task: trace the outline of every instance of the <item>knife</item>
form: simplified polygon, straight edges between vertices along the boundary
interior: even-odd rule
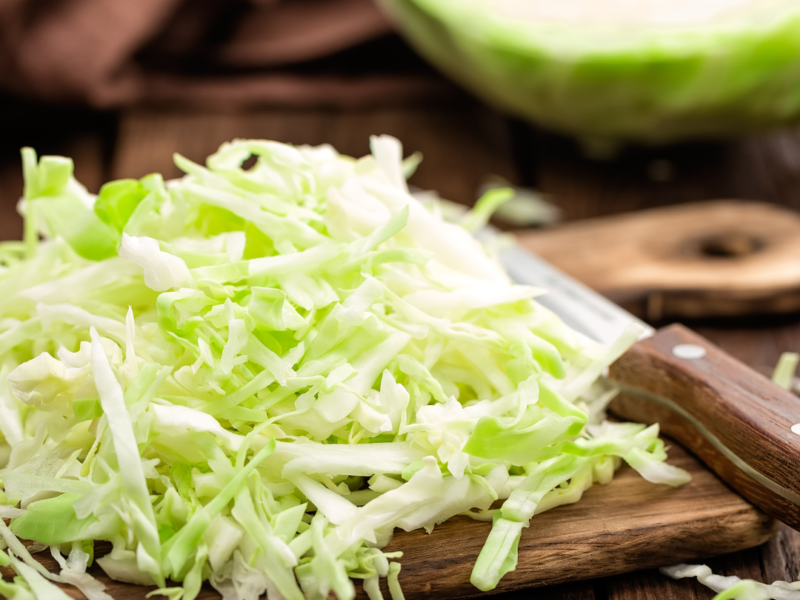
[[[701,336],[681,325],[673,325],[655,330],[610,301],[518,245],[496,244],[498,258],[516,283],[549,289],[549,294],[537,297],[537,301],[557,314],[569,325],[593,339],[608,344],[615,340],[633,320],[645,329],[639,340],[609,368],[608,376],[621,390],[610,406],[612,412],[625,419],[646,424],[659,423],[662,432],[688,448],[729,485],[762,510],[800,531],[800,399],[779,387],[766,377],[733,358]],[[484,239],[496,236],[495,232],[485,231]]]

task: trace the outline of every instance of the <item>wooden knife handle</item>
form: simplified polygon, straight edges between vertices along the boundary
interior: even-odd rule
[[[800,530],[800,436],[790,429],[800,422],[800,399],[780,388],[767,378],[734,359],[702,337],[678,324],[660,329],[655,335],[636,344],[610,368],[610,377],[623,386],[623,393],[611,403],[611,410],[623,419],[650,424],[660,422],[662,432],[681,443],[694,453],[723,480],[758,507],[794,528]],[[645,394],[624,391],[627,387],[642,390]]]

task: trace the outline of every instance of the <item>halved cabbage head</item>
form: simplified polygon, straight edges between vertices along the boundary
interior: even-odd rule
[[[482,99],[546,127],[586,139],[661,143],[682,139],[726,136],[797,120],[800,115],[800,4],[794,0],[381,0],[383,4],[415,48],[446,73]]]

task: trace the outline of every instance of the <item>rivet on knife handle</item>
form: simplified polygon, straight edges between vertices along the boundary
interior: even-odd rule
[[[797,475],[800,464],[800,437],[793,432],[793,425],[800,423],[800,399],[728,355],[700,336],[679,325],[674,325],[658,331],[655,335],[636,344],[611,367],[609,376],[623,387],[623,393],[612,403],[611,410],[623,418],[639,422],[659,422],[664,433],[688,447],[725,481],[760,508],[796,529],[800,529],[800,479]]]

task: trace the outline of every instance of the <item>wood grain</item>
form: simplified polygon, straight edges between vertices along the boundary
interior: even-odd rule
[[[518,238],[522,245],[614,301],[653,321],[660,321],[666,317],[690,318],[792,313],[800,308],[800,214],[781,207],[763,203],[727,200],[680,205],[576,222],[549,230],[519,233]]]
[[[623,418],[638,422],[660,423],[663,432],[686,445],[725,481],[764,510],[796,529],[800,529],[800,506],[785,493],[798,497],[800,486],[796,475],[800,462],[800,437],[790,430],[793,425],[800,422],[800,402],[794,395],[779,388],[762,375],[746,367],[700,336],[678,324],[659,330],[653,337],[637,343],[610,368],[610,377],[624,385],[656,395],[652,398],[624,394],[613,401],[611,409]],[[675,347],[688,344],[703,348],[706,354],[696,359],[681,358],[672,352]],[[745,469],[749,467],[778,486],[777,491]],[[734,458],[725,454],[715,440],[746,465],[736,464]],[[664,405],[658,397],[665,399],[685,414]],[[696,423],[706,430],[701,432]]]
[[[673,447],[670,453],[670,463],[688,470],[693,476],[692,483],[677,489],[650,484],[626,466],[609,485],[592,487],[577,504],[557,508],[535,517],[521,537],[518,568],[502,580],[495,592],[506,592],[624,573],[677,562],[703,559],[724,552],[733,552],[762,544],[776,531],[777,524],[729,489],[680,447]],[[440,525],[429,535],[422,531],[398,532],[386,550],[403,552],[400,580],[407,599],[468,598],[484,595],[469,583],[470,572],[491,526],[465,517],[456,517]],[[92,573],[108,586],[108,593],[118,600],[141,600],[151,589],[113,582],[95,566]],[[572,586],[562,598],[586,598],[586,588]],[[37,555],[49,569],[56,566],[48,554]],[[214,590],[206,586],[200,598],[219,598]],[[65,588],[74,598],[82,598],[79,592]],[[98,556],[108,551],[107,545],[101,544]],[[0,571],[5,577],[10,574],[7,569]]]

